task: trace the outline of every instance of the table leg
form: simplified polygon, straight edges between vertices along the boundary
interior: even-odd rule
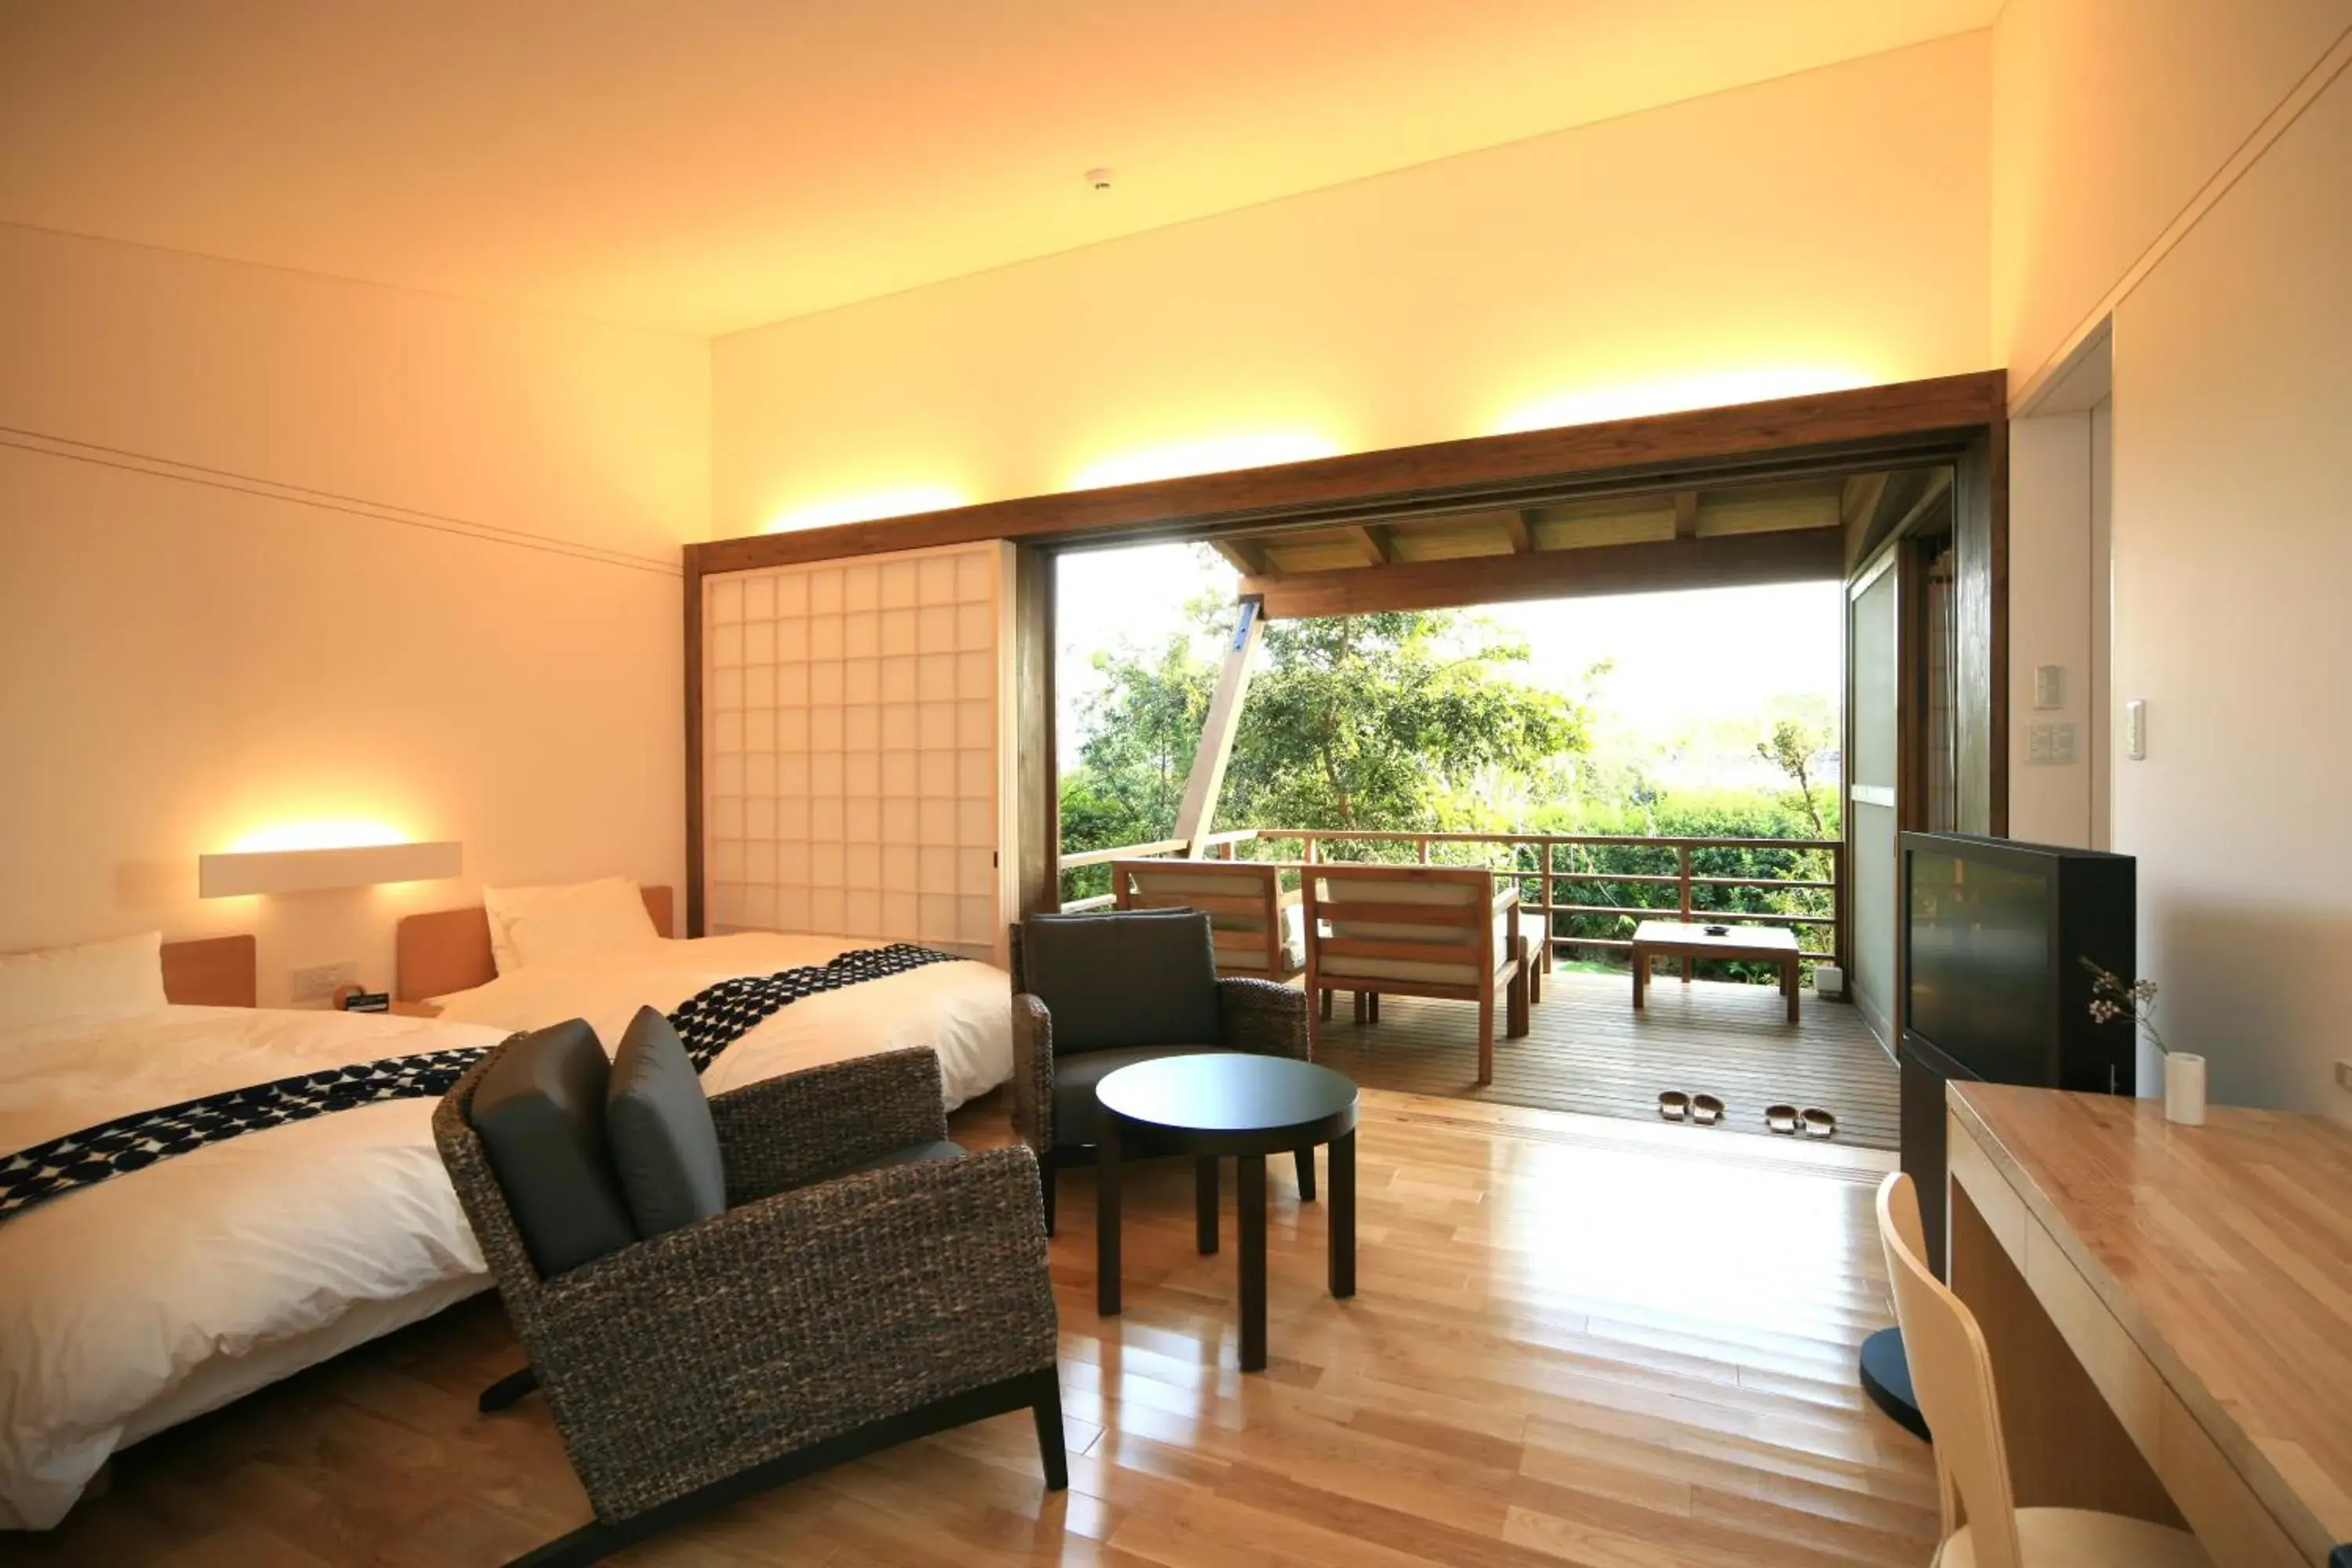
[[[1356,1135],[1352,1130],[1331,1140],[1328,1159],[1329,1292],[1336,1298],[1352,1297],[1356,1289]]]
[[[1102,1316],[1118,1315],[1121,1310],[1120,1265],[1120,1158],[1118,1117],[1105,1107],[1097,1150],[1097,1310]]]
[[[1220,1172],[1216,1156],[1196,1156],[1196,1240],[1198,1251],[1203,1255],[1214,1255],[1219,1249]]]
[[[1787,1020],[1791,1026],[1800,1023],[1799,967],[1797,960],[1790,959],[1783,963],[1782,986],[1786,1002]]]
[[[1267,1216],[1265,1154],[1236,1156],[1240,1258],[1239,1262],[1241,1335],[1240,1367],[1244,1372],[1262,1371],[1266,1363],[1267,1256]]]
[[[1633,951],[1632,972],[1633,1007],[1637,1011],[1643,1009],[1649,955],[1637,946]]]

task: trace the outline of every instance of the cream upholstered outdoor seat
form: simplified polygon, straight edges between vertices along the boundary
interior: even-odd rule
[[[1210,916],[1217,973],[1286,983],[1303,973],[1306,962],[1305,922],[1301,891],[1280,887],[1281,867],[1254,862],[1158,858],[1113,861],[1111,868],[1113,889],[1119,910],[1192,909]]]
[[[1375,996],[1387,992],[1477,1003],[1478,1083],[1492,1081],[1495,1001],[1504,998],[1507,1036],[1516,1038],[1527,1034],[1530,981],[1516,889],[1497,890],[1493,872],[1475,868],[1359,865],[1308,867],[1304,875],[1307,991],[1319,996],[1340,988]],[[1319,1032],[1320,1008],[1310,1010],[1310,1028]]]

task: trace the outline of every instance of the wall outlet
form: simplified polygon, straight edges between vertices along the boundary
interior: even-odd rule
[[[341,985],[358,984],[359,961],[352,959],[298,968],[290,972],[289,998],[296,1003],[328,1001]]]

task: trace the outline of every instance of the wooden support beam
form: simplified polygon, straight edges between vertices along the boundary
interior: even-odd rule
[[[706,574],[984,540],[1166,537],[1279,521],[1298,521],[1372,501],[1409,503],[1493,492],[1496,507],[1515,504],[1508,491],[1581,475],[1654,474],[1794,451],[1959,437],[2007,417],[2006,374],[1993,371],[1727,406],[1381,450],[1244,470],[994,501],[920,515],[729,539],[687,546]]]
[[[1256,541],[1238,539],[1217,539],[1211,541],[1213,548],[1246,578],[1253,578],[1270,575],[1270,567],[1264,550]]]
[[[1851,532],[1873,515],[1889,482],[1891,475],[1885,471],[1850,476],[1844,482],[1841,499],[1841,517],[1843,525]]]
[[[1175,837],[1190,841],[1186,855],[1196,859],[1204,854],[1203,836],[1210,832],[1243,707],[1256,651],[1263,639],[1265,620],[1259,599],[1244,595],[1240,604],[1236,627],[1228,646],[1175,824]]]
[[[1533,527],[1538,514],[1533,509],[1523,509],[1504,514],[1504,526],[1513,553],[1527,553],[1534,549]]]
[[[1693,539],[1697,537],[1697,520],[1699,495],[1696,490],[1682,490],[1675,493],[1673,500],[1674,521],[1674,534],[1676,539]]]
[[[1362,555],[1367,565],[1377,566],[1390,564],[1391,557],[1385,530],[1360,524],[1347,526],[1343,531]]]
[[[1836,528],[1817,529],[1576,548],[1286,574],[1244,580],[1243,592],[1263,595],[1267,618],[1295,618],[1408,609],[1454,608],[1496,603],[1649,591],[1838,579],[1843,574],[1842,535]]]
[[[1924,516],[1951,490],[1955,475],[1950,468],[1942,468],[1932,474],[1918,497],[1895,521],[1890,532],[1899,533],[1912,525]]]

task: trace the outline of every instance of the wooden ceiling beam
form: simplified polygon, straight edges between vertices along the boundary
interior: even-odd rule
[[[1993,371],[1712,408],[1387,449],[1249,469],[995,501],[912,516],[715,541],[684,547],[695,574],[713,574],[989,540],[1088,541],[1200,535],[1220,528],[1252,527],[1379,505],[1392,516],[1433,502],[1449,507],[1471,490],[1502,493],[1574,479],[1738,464],[1812,448],[1822,458],[1852,456],[1852,447],[1960,439],[2007,417],[2006,374]]]
[[[1674,534],[1676,539],[1692,539],[1697,537],[1697,521],[1699,493],[1694,489],[1675,491],[1673,498]]]
[[[1256,540],[1235,538],[1221,538],[1211,541],[1213,549],[1247,579],[1272,576],[1271,567],[1262,544]]]
[[[1873,515],[1892,477],[1887,471],[1849,476],[1843,483],[1841,500],[1842,525],[1851,532]]]
[[[1899,533],[1913,526],[1950,490],[1954,479],[1953,469],[1948,468],[1936,469],[1929,477],[1919,496],[1895,523],[1891,532]]]
[[[1362,555],[1366,565],[1380,566],[1391,563],[1392,555],[1386,530],[1360,524],[1346,526],[1343,531]]]
[[[1513,553],[1528,553],[1534,549],[1533,527],[1538,514],[1533,509],[1522,509],[1504,514],[1504,527]]]
[[[1262,595],[1269,618],[1296,618],[1398,610],[1454,608],[1497,603],[1650,591],[1839,579],[1843,574],[1842,533],[1838,529],[1823,528],[1710,538],[1690,538],[1413,563],[1367,569],[1343,569],[1247,578],[1240,591]]]

